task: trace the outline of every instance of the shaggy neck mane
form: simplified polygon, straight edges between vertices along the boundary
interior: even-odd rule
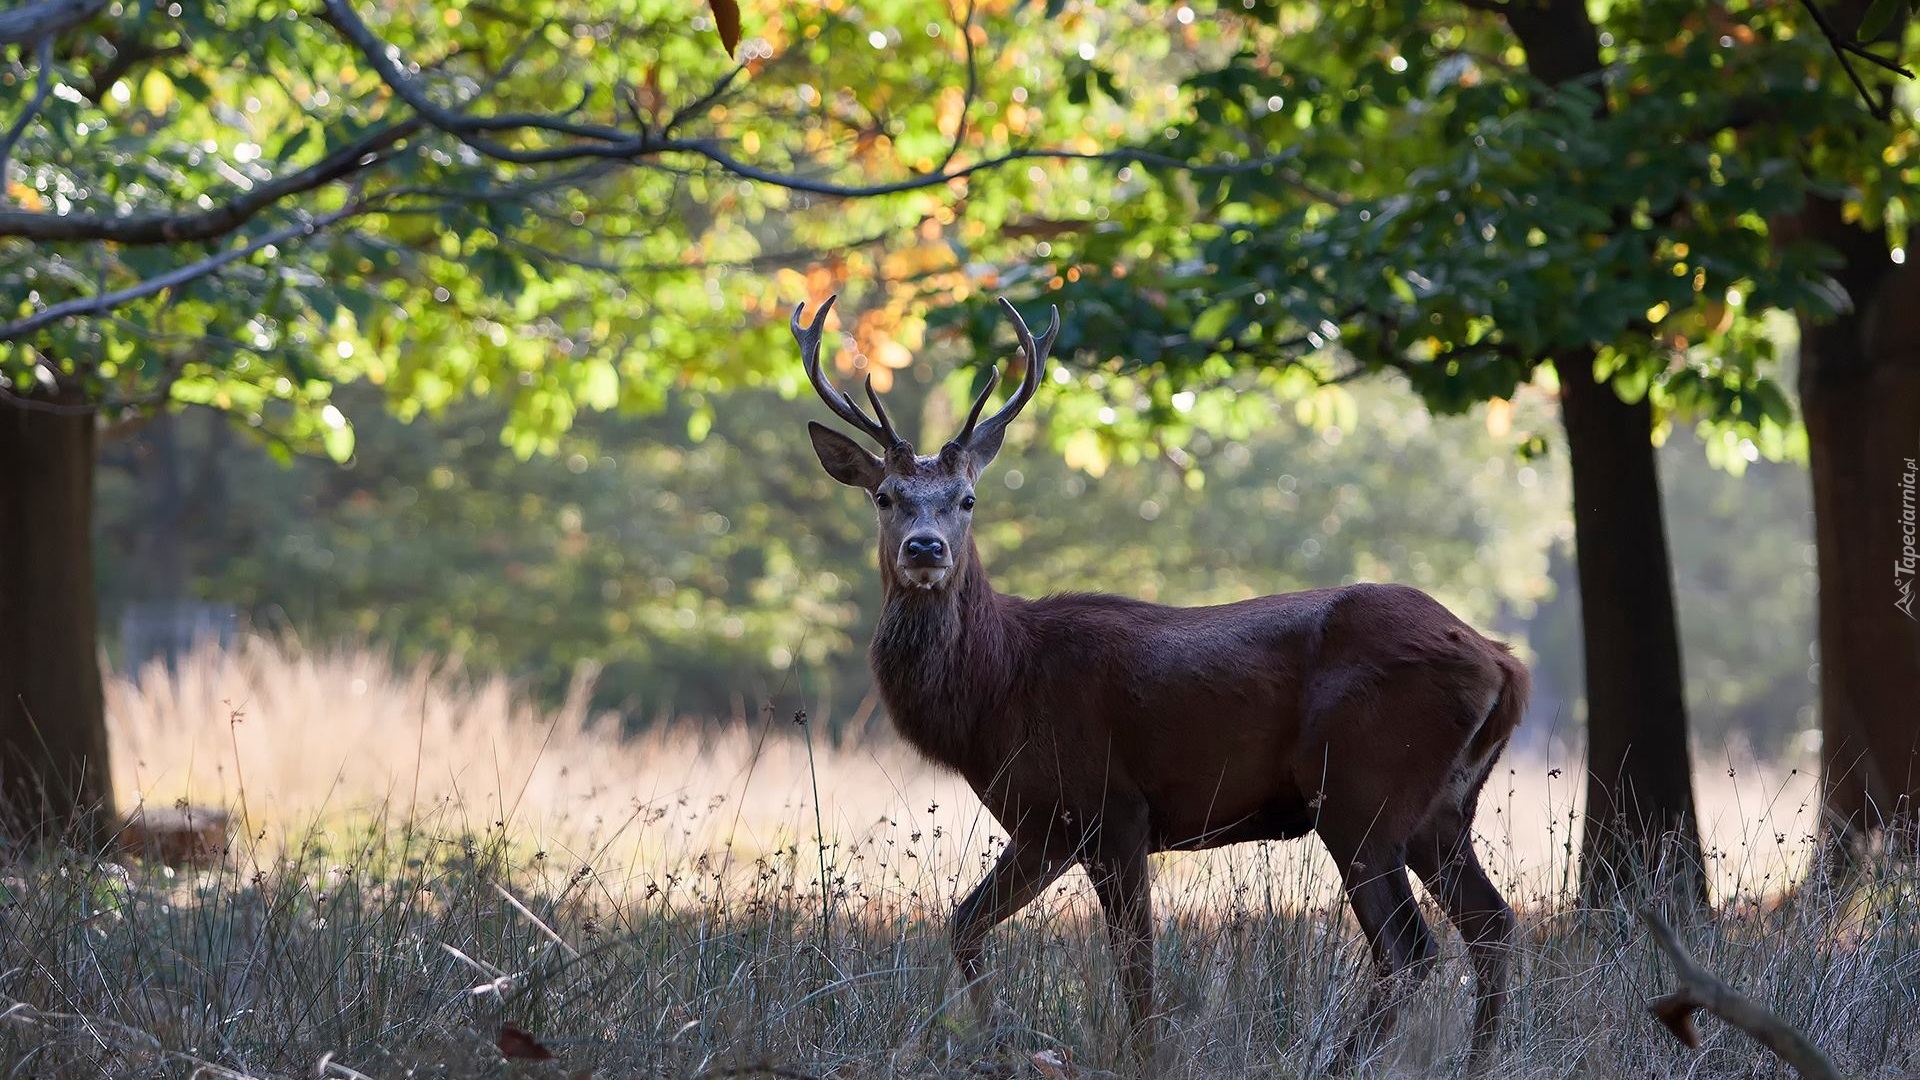
[[[972,539],[954,571],[955,579],[948,588],[927,590],[901,582],[887,559],[882,559],[883,608],[870,649],[870,661],[879,689],[897,728],[910,743],[937,763],[965,772],[973,759],[995,756],[1000,748],[983,745],[977,734],[982,716],[999,709],[1010,688],[1013,668],[1010,646],[1015,630],[1007,601],[993,590]]]

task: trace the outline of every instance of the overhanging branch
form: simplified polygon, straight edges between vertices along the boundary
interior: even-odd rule
[[[0,13],[0,44],[25,44],[49,38],[88,20],[108,6],[109,0],[41,0]]]
[[[1298,155],[1286,152],[1233,162],[1198,163],[1138,149],[1091,153],[1039,148],[1016,150],[956,169],[942,169],[892,182],[863,185],[838,184],[767,169],[744,162],[714,140],[669,138],[640,126],[633,130],[539,114],[513,113],[484,116],[438,104],[396,62],[397,51],[372,31],[347,0],[326,0],[325,21],[357,49],[387,86],[429,125],[456,138],[480,154],[506,163],[536,165],[595,158],[634,161],[671,155],[692,155],[741,178],[805,194],[837,198],[867,198],[933,188],[1024,160],[1074,160],[1175,168],[1201,175],[1275,170]],[[509,146],[493,136],[516,130],[564,136],[571,141],[527,150]]]
[[[224,204],[204,212],[145,214],[119,217],[95,215],[60,215],[0,208],[0,236],[18,236],[37,241],[107,241],[131,245],[155,245],[216,239],[240,228],[259,213],[296,194],[313,190],[368,168],[387,150],[425,126],[415,117],[369,132],[305,169],[266,182]]]
[[[213,274],[231,263],[247,258],[268,247],[311,235],[366,210],[365,204],[356,200],[335,211],[276,229],[241,247],[214,255],[119,290],[70,300],[55,304],[24,318],[0,325],[0,342],[18,340],[69,317],[101,315],[132,302]]]
[[[0,139],[0,195],[5,191],[8,172],[8,161],[13,149],[43,105],[51,90],[52,47],[53,39],[51,35],[41,37],[36,48],[37,66],[36,89],[19,116]]]
[[[1876,97],[1852,64],[1850,56],[1860,56],[1908,78],[1913,78],[1913,73],[1891,61],[1870,52],[1848,37],[1842,37],[1815,0],[1801,0],[1802,5],[1809,13],[1833,50],[1844,71],[1873,116],[1883,122],[1889,120],[1891,115],[1890,97],[1885,95]]]

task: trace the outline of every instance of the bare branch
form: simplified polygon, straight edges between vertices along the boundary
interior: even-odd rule
[[[945,172],[925,174],[890,183],[863,185],[843,185],[766,170],[741,161],[709,142],[675,142],[662,143],[659,148],[662,152],[683,152],[701,156],[733,175],[798,192],[836,198],[864,198],[936,187],[1021,161],[1038,160],[1102,162],[1117,165],[1159,166],[1199,175],[1243,173],[1273,169],[1284,174],[1292,172],[1279,167],[1299,156],[1291,150],[1242,161],[1199,163],[1130,147],[1107,152],[1081,152],[1045,148],[1017,150]],[[1334,201],[1345,202],[1345,196]]]
[[[17,340],[69,317],[101,315],[126,304],[213,274],[231,263],[247,258],[270,246],[311,235],[349,217],[364,212],[366,205],[356,200],[333,212],[274,230],[241,247],[220,253],[113,292],[78,298],[52,305],[28,317],[0,325],[0,342]]]
[[[91,18],[107,6],[109,0],[42,0],[6,11],[0,11],[0,44],[23,44],[50,38]]]
[[[1849,56],[1857,56],[1893,73],[1909,79],[1914,78],[1914,73],[1896,62],[1873,53],[1849,37],[1842,37],[1815,0],[1801,0],[1802,5],[1809,13],[1833,50],[1843,69],[1873,116],[1883,122],[1891,119],[1891,95],[1875,96],[1850,61]]]
[[[51,89],[53,38],[50,34],[39,39],[36,51],[37,74],[35,91],[14,123],[0,139],[0,196],[4,196],[11,152],[43,105]]]
[[[71,405],[44,400],[20,394],[5,386],[0,386],[0,402],[25,411],[36,411],[59,415],[71,416],[91,414],[97,411],[96,404]]]
[[[961,18],[959,28],[964,47],[967,81],[954,135],[945,154],[931,172],[937,174],[946,172],[965,142],[969,129],[968,121],[978,89],[978,71],[976,50],[971,31],[975,10],[975,0],[968,0],[967,6]]]
[[[0,236],[19,236],[38,241],[76,241],[103,240],[132,245],[150,245],[216,239],[237,230],[256,215],[292,195],[309,191],[359,172],[375,164],[386,151],[424,126],[418,118],[412,118],[371,131],[305,169],[264,183],[213,210],[187,214],[164,213],[122,216],[62,215],[0,209]]]
[[[1831,1061],[1801,1033],[1766,1008],[1734,990],[1701,967],[1680,942],[1673,928],[1650,907],[1639,912],[1649,928],[1655,944],[1672,959],[1679,985],[1676,991],[1649,1004],[1649,1011],[1683,1043],[1691,1048],[1700,1047],[1700,1036],[1692,1021],[1695,1012],[1704,1008],[1773,1051],[1808,1080],[1841,1080],[1841,1075]]]

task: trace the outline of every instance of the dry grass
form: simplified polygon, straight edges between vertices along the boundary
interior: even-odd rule
[[[983,1057],[1020,1076],[1039,1075],[1024,1057],[1050,1047],[1092,1067],[1121,1068],[1119,1007],[1096,913],[1082,879],[1068,880],[993,938],[1001,1009],[991,1030],[961,1008],[938,916],[974,879],[997,841],[970,793],[893,749],[813,747],[783,719],[758,732],[664,733],[622,743],[574,706],[544,713],[520,703],[507,685],[425,670],[394,676],[383,657],[351,650],[313,655],[252,641],[233,655],[202,654],[170,678],[111,688],[120,798],[243,804],[252,835],[219,871],[175,877],[66,860],[13,870],[0,962],[0,1061],[17,1075],[494,1076],[692,1076],[713,1065],[775,1060],[820,1076],[963,1076]],[[1910,877],[1882,879],[1850,900],[1777,893],[1806,857],[1811,788],[1806,776],[1738,759],[1700,776],[1721,907],[1679,916],[1681,933],[1707,967],[1801,1025],[1853,1075],[1894,1077],[1920,1070],[1920,898]],[[1365,952],[1313,845],[1299,842],[1162,860],[1157,885],[1162,1003],[1170,1014],[1169,1074],[1176,1077],[1307,1076],[1330,1054],[1358,1007]],[[1482,850],[1526,913],[1508,1040],[1496,1076],[1776,1075],[1751,1045],[1709,1022],[1701,1055],[1672,1046],[1640,1009],[1667,980],[1628,909],[1580,909],[1568,899],[1566,839],[1574,773],[1520,761],[1482,808]],[[1461,1072],[1468,1001],[1458,940],[1449,939],[1443,972],[1419,996],[1378,1074],[1443,1077]],[[557,1060],[503,1062],[493,1039],[504,1021],[536,1034]]]

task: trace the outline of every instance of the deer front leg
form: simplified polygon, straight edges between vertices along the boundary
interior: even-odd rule
[[[984,940],[990,931],[1039,896],[1064,870],[1067,860],[1049,858],[1043,845],[1022,841],[1016,836],[1009,839],[1006,847],[983,881],[958,905],[950,925],[951,947],[977,1015],[983,1020],[990,1014],[992,992],[984,973]]]
[[[1096,856],[1085,863],[1104,913],[1127,1010],[1131,1047],[1144,1073],[1152,1074],[1157,1037],[1157,1017],[1154,1010],[1153,927],[1150,876],[1147,863],[1148,844],[1143,829],[1117,828],[1112,815],[1103,821]]]

